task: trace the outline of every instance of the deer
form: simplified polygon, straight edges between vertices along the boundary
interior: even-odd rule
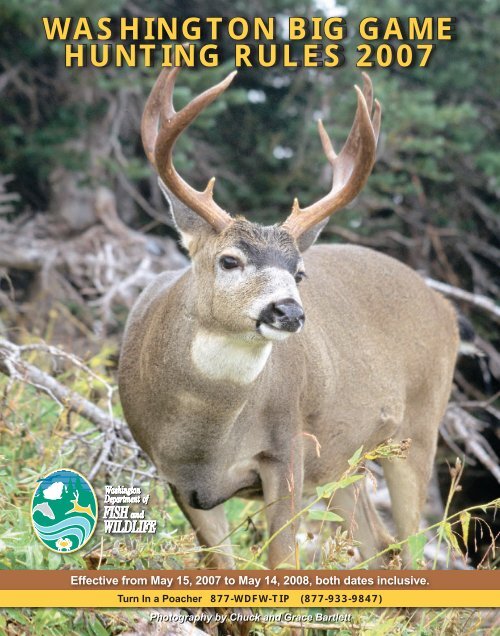
[[[303,497],[342,475],[357,448],[370,449],[387,440],[412,440],[406,458],[381,459],[390,495],[396,538],[400,541],[417,532],[436,451],[439,424],[447,406],[459,341],[454,308],[406,265],[382,253],[354,245],[313,245],[332,214],[352,201],[362,189],[374,166],[382,112],[368,75],[363,74],[363,88],[355,87],[357,102],[352,128],[338,155],[321,120],[318,124],[323,150],[334,174],[330,192],[305,208],[295,198],[290,214],[283,223],[263,226],[244,217],[231,215],[217,204],[213,196],[215,176],[202,192],[189,185],[174,167],[173,150],[179,135],[232,83],[235,71],[176,111],[172,98],[179,67],[162,69],[142,112],[141,134],[145,152],[157,174],[161,190],[172,203],[171,215],[192,263],[186,269],[162,273],[141,293],[130,313],[124,333],[119,364],[119,390],[124,415],[134,437],[158,469],[207,554],[206,567],[235,568],[224,502],[233,497],[263,500],[269,538],[267,562],[271,569],[294,563],[298,513]],[[332,504],[349,523],[363,558],[372,559],[394,541],[361,483],[358,491],[338,490]]]
[[[79,505],[79,493],[76,489],[75,493],[75,499],[70,500],[73,505],[73,507],[64,514],[70,514],[74,512],[78,512],[86,514],[95,520],[95,516],[91,509],[90,505],[84,506]]]

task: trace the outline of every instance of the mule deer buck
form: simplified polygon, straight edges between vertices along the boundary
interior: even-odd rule
[[[193,262],[187,270],[162,273],[138,298],[127,324],[120,361],[119,385],[125,416],[134,436],[171,486],[174,497],[195,530],[201,546],[219,547],[208,556],[212,567],[233,567],[223,502],[234,496],[265,500],[269,536],[286,526],[269,544],[269,567],[290,563],[295,549],[295,523],[286,524],[301,508],[302,495],[338,478],[346,469],[350,458],[360,446],[367,450],[390,438],[412,440],[407,458],[382,461],[390,493],[395,527],[400,541],[417,530],[435,454],[438,426],[447,404],[458,345],[456,319],[452,307],[404,264],[368,249],[352,246],[311,246],[332,213],[348,204],[362,188],[374,164],[381,114],[379,102],[373,105],[371,80],[365,75],[362,92],[358,87],[355,120],[343,150],[337,155],[320,121],[319,130],[323,147],[334,173],[331,191],[317,202],[302,209],[296,199],[290,215],[282,225],[263,226],[225,212],[213,199],[213,178],[202,193],[194,189],[177,173],[173,161],[174,144],[181,133],[232,82],[233,73],[176,112],[173,105],[173,90],[178,69],[163,70],[148,99],[142,121],[142,135],[145,152],[158,173],[162,190],[175,195],[174,221]],[[358,498],[339,489],[335,503],[347,521],[354,517],[363,556],[369,558],[388,545],[390,538],[364,491]],[[316,440],[322,446],[318,457]]]

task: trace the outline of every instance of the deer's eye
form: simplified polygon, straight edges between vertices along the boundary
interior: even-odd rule
[[[294,277],[297,284],[301,282],[306,276],[306,273],[303,271],[298,271],[295,275],[295,277]]]
[[[222,256],[219,262],[221,267],[225,270],[229,270],[237,268],[242,267],[242,264],[240,260],[232,256]]]

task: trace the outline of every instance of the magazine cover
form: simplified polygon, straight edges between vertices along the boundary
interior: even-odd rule
[[[498,0],[432,2],[425,0],[273,0],[267,3],[220,0],[0,1],[0,635],[202,634],[223,635],[500,634],[498,554],[500,361],[499,347],[499,119]]]

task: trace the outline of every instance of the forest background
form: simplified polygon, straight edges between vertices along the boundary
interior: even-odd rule
[[[3,399],[0,417],[0,452],[5,460],[0,485],[9,504],[0,514],[0,567],[61,567],[44,554],[28,532],[14,536],[28,521],[19,504],[27,499],[39,473],[68,464],[104,483],[153,479],[157,506],[182,524],[166,492],[155,481],[151,467],[122,430],[115,388],[116,363],[126,315],[139,292],[158,271],[187,264],[140,142],[140,115],[158,69],[133,68],[65,69],[62,43],[46,41],[40,18],[47,15],[99,16],[237,16],[343,15],[349,24],[347,62],[341,69],[242,68],[230,89],[183,136],[175,149],[178,169],[195,187],[203,187],[211,176],[217,175],[215,198],[222,207],[265,224],[284,220],[296,195],[303,204],[314,201],[329,189],[331,176],[318,139],[315,120],[321,116],[339,147],[347,136],[356,103],[352,85],[361,81],[354,63],[359,38],[354,27],[365,16],[437,16],[432,0],[346,0],[339,4],[274,0],[265,3],[236,1],[72,0],[63,4],[54,0],[0,0],[0,364]],[[428,67],[370,69],[375,91],[384,108],[377,163],[365,189],[352,206],[334,216],[322,235],[322,241],[356,243],[385,252],[410,265],[450,298],[474,330],[474,353],[459,358],[450,408],[443,424],[433,494],[435,515],[445,510],[451,479],[449,467],[458,455],[465,465],[461,490],[456,491],[448,513],[494,500],[498,493],[500,354],[498,291],[500,158],[499,143],[499,0],[441,2],[440,15],[457,16],[457,41],[438,44]],[[475,528],[456,544],[474,566],[495,567],[497,557],[492,545],[500,528],[492,510],[485,510]],[[183,70],[175,97],[179,107],[231,70],[231,41],[219,42],[228,62],[216,69]],[[152,543],[148,548],[114,542],[108,544],[110,562],[165,567],[180,557]],[[41,371],[41,389],[47,375],[72,392],[67,401],[19,381],[28,377],[23,363]],[[113,414],[113,431],[89,411],[87,420],[75,416],[75,394]],[[22,619],[34,621],[36,612]]]

